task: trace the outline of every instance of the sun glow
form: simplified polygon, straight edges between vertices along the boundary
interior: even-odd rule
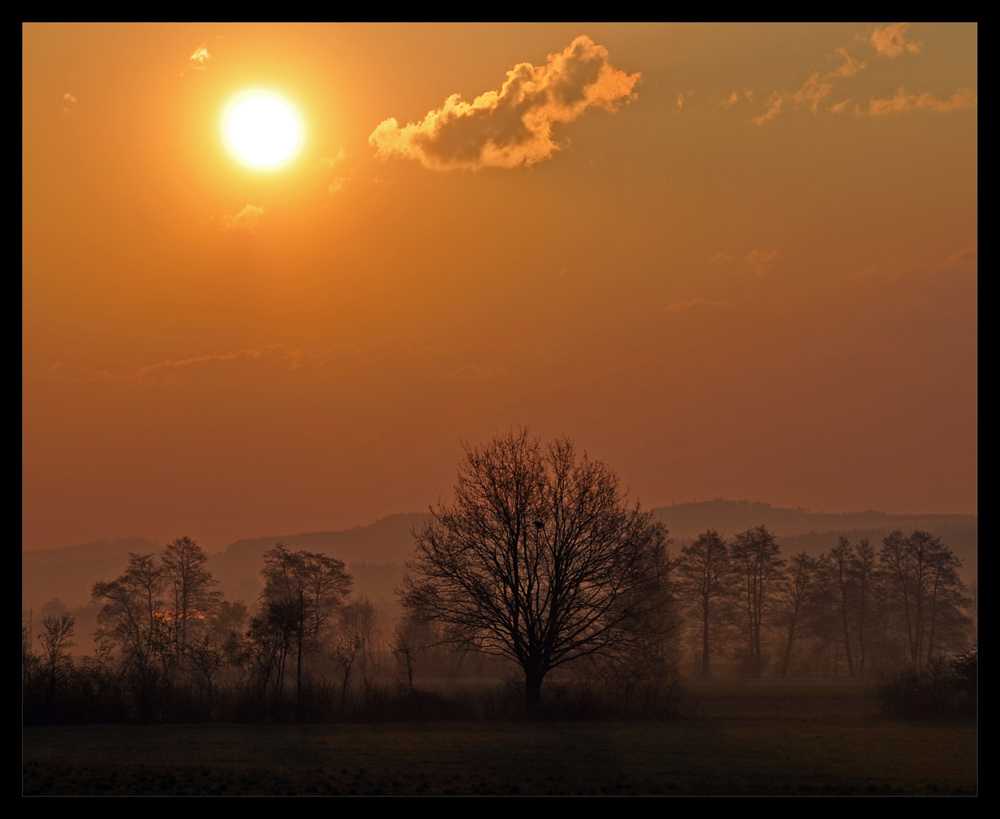
[[[276,94],[259,90],[244,93],[234,99],[227,108],[223,117],[223,136],[230,148],[239,159],[257,169],[268,170],[280,167],[294,157],[302,143],[302,127],[293,106]]]

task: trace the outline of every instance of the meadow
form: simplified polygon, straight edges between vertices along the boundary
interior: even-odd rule
[[[688,684],[681,717],[658,721],[443,722],[309,725],[195,725],[42,727],[23,730],[23,791],[24,795],[889,795],[975,795],[977,791],[977,725],[971,720],[906,721],[880,717],[857,683],[820,681],[713,681]]]

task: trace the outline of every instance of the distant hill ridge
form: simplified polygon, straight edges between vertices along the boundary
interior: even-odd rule
[[[767,503],[716,499],[711,501],[677,504],[652,509],[653,514],[664,524],[674,539],[695,538],[707,529],[713,529],[724,535],[730,535],[763,524],[780,537],[831,531],[869,530],[922,529],[933,532],[937,529],[960,530],[978,530],[978,519],[977,515],[929,514],[891,515],[883,512],[869,511],[842,513],[814,513],[802,508],[776,508]]]
[[[853,541],[869,536],[876,545],[888,531],[923,529],[940,536],[961,555],[968,569],[975,569],[979,517],[972,515],[894,515],[873,511],[840,514],[812,513],[807,510],[778,508],[764,502],[713,500],[652,508],[652,513],[664,523],[677,546],[711,528],[726,536],[763,524],[776,533],[785,551],[820,553],[836,543],[837,534],[846,533]],[[391,593],[391,582],[375,578],[385,573],[377,567],[392,564],[400,567],[412,554],[414,528],[419,528],[428,517],[426,513],[392,514],[371,524],[350,529],[267,536],[234,541],[224,550],[209,555],[209,566],[228,599],[254,599],[264,553],[280,541],[291,549],[321,552],[343,560],[355,574],[357,591],[376,597]],[[124,569],[129,552],[156,554],[162,547],[138,536],[45,550],[22,551],[22,604],[37,606],[56,596],[71,607],[86,604],[95,581],[113,579]]]

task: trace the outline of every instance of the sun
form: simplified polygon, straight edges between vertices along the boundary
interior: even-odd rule
[[[224,138],[230,148],[240,160],[257,169],[269,170],[281,167],[295,156],[302,142],[302,128],[295,109],[288,101],[276,94],[267,91],[255,90],[243,93],[232,100],[225,110],[222,121]]]

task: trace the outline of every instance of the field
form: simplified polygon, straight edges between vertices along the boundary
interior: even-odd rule
[[[217,725],[119,726],[32,728],[23,731],[23,794],[422,795],[973,795],[977,794],[977,728],[972,721],[898,721],[877,717],[857,685],[828,683],[715,683],[688,686],[685,717],[659,722],[451,723],[277,726]]]

